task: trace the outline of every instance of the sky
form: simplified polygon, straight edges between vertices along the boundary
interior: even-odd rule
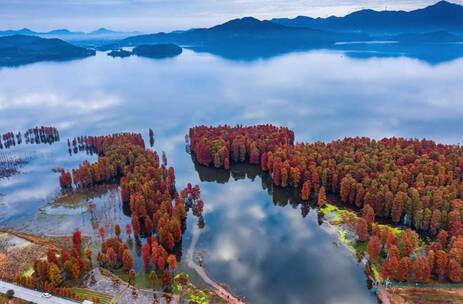
[[[341,16],[360,9],[369,8],[379,10],[411,10],[435,3],[438,0],[396,0],[392,1],[376,0],[0,0],[0,29],[17,29],[26,27],[38,31],[45,31],[60,28],[68,28],[72,30],[91,31],[101,27],[105,27],[117,30],[149,32],[178,30],[196,27],[208,27],[235,18],[247,16],[253,16],[260,19],[269,19],[275,17],[294,17],[300,15],[315,17]],[[452,0],[451,2],[463,4],[463,0]]]

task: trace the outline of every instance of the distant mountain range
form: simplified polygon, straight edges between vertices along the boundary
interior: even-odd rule
[[[284,26],[268,21],[262,21],[252,17],[245,17],[240,19],[235,19],[222,24],[207,28],[193,29],[181,32],[161,33],[133,36],[102,47],[101,50],[117,49],[126,46],[135,46],[147,44],[171,43],[185,46],[196,51],[210,52],[228,58],[253,58],[266,57],[298,49],[302,50],[306,49],[328,47],[338,41],[356,41],[369,39],[368,35],[357,33],[342,33]]]
[[[380,31],[383,32],[395,32],[399,31],[403,32],[424,31],[463,31],[463,6],[445,1],[441,1],[433,5],[424,8],[411,11],[377,11],[369,9],[360,10],[342,17],[314,18],[303,16],[299,16],[293,19],[285,18],[276,18],[271,20],[271,22],[290,27],[308,28],[330,30],[374,32]]]
[[[392,41],[399,44],[401,48],[405,48],[412,44],[436,44],[459,42],[463,41],[463,6],[442,1],[425,8],[408,12],[402,11],[384,11],[362,10],[343,17],[316,18],[304,17],[298,17],[294,19],[283,19],[261,20],[251,17],[247,17],[231,20],[225,23],[208,28],[202,28],[166,33],[160,33],[132,36],[101,47],[102,50],[115,49],[126,46],[136,46],[144,44],[171,43],[178,44],[194,50],[208,52],[232,59],[248,59],[273,56],[290,51],[323,48],[338,48],[339,43],[347,44],[353,42]]]
[[[119,50],[123,47],[136,47],[141,45],[164,44],[175,44],[200,52],[208,52],[225,58],[250,60],[270,57],[294,51],[325,48],[345,51],[366,49],[370,53],[374,54],[386,49],[389,54],[407,55],[410,51],[424,58],[432,55],[432,61],[436,61],[435,56],[429,52],[421,52],[424,46],[437,52],[437,48],[446,45],[447,58],[460,58],[463,54],[463,6],[441,1],[433,5],[412,11],[385,11],[361,10],[343,17],[313,18],[301,16],[293,19],[283,18],[268,20],[260,20],[250,17],[236,19],[208,28],[198,28],[167,33],[139,34],[113,31],[103,28],[87,33],[70,31],[66,29],[59,29],[43,33],[35,32],[28,29],[0,31],[0,37],[9,35],[38,36],[45,38],[58,38],[83,47],[89,47],[101,50]],[[115,56],[123,55],[123,52],[113,52]],[[0,40],[0,48],[4,47]]]
[[[41,61],[61,61],[82,58],[95,55],[95,51],[75,46],[59,39],[47,39],[34,36],[24,35],[12,35],[10,36],[0,37],[0,66],[14,66]]]
[[[122,39],[126,37],[140,34],[140,32],[123,32],[113,31],[105,28],[101,28],[94,31],[88,33],[71,31],[67,29],[58,29],[47,32],[36,32],[26,28],[18,30],[10,30],[0,31],[0,36],[20,35],[37,36],[45,38],[59,38],[65,40],[92,40],[99,39],[97,40],[112,39]]]

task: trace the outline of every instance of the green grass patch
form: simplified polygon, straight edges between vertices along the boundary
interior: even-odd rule
[[[354,245],[353,247],[357,254],[362,256],[367,254],[368,241],[363,241],[365,242],[359,241],[357,240]]]
[[[371,272],[376,282],[381,283],[381,285],[384,281],[379,270],[377,265],[374,263],[372,263],[370,264]]]
[[[339,210],[339,208],[331,204],[328,203],[320,209],[320,213],[324,215],[334,212],[340,211]]]
[[[173,292],[179,295],[183,298],[196,303],[202,304],[206,304],[210,302],[211,294],[210,292],[202,290],[196,287],[191,281],[187,273],[182,273],[175,275],[174,279],[173,288]]]
[[[182,296],[180,297],[192,301],[193,301],[199,304],[204,304],[209,303],[211,298],[214,295],[209,291],[201,290],[192,283],[188,274],[186,273],[177,273],[174,277],[172,288],[173,293]],[[131,284],[139,288],[148,289],[153,288],[151,280],[148,273],[142,271],[137,274],[134,282]],[[113,273],[123,281],[128,282],[129,278],[128,272],[122,269],[116,269]]]
[[[143,270],[139,272],[138,272],[135,278],[135,281],[132,281],[131,284],[132,285],[139,288],[146,289],[152,289],[153,287],[152,282],[150,278],[150,273],[148,273]],[[116,269],[112,271],[112,273],[122,280],[128,283],[129,281],[129,275],[127,271],[122,268],[118,269]]]
[[[27,277],[31,277],[34,272],[34,271],[33,267],[31,267],[29,268],[22,273],[21,275]]]
[[[339,238],[340,242],[352,248],[354,248],[354,241],[350,238],[348,236],[348,232],[346,229],[339,227],[338,232],[339,230]]]
[[[113,296],[93,291],[88,289],[80,288],[73,288],[73,291],[83,299],[90,300],[91,302],[94,298],[98,299],[100,304],[111,304],[113,299]]]
[[[320,209],[320,213],[325,216],[327,216],[330,223],[337,225],[357,218],[357,214],[355,212],[340,208],[332,204],[329,203]]]
[[[401,233],[402,235],[403,230],[402,228],[390,226],[390,225],[381,224],[377,225],[382,229],[389,229],[389,231],[391,231],[394,235],[399,236]]]
[[[119,269],[115,269],[111,271],[114,274],[119,278],[124,281],[127,282],[129,281],[129,275],[127,271],[121,268]]]

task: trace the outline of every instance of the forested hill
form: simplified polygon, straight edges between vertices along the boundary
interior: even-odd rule
[[[13,66],[41,61],[61,61],[87,57],[95,55],[96,51],[75,46],[59,39],[46,39],[34,36],[22,35],[14,35],[10,36],[0,37],[0,66]]]
[[[286,26],[293,27],[310,28],[328,30],[351,30],[367,32],[380,31],[463,31],[463,6],[445,1],[440,1],[433,5],[424,8],[411,11],[378,11],[366,9],[354,12],[343,17],[313,18],[305,16],[299,16],[293,19],[285,18],[277,18],[270,20],[274,23]]]
[[[287,27],[267,21],[262,21],[252,17],[246,17],[232,20],[225,23],[208,28],[193,29],[184,31],[133,36],[105,46],[101,50],[117,49],[124,46],[135,46],[151,44],[177,44],[201,52],[207,52],[231,59],[240,59],[263,58],[285,53],[291,51],[330,47],[338,41],[357,41],[370,39],[367,35],[355,33],[339,33],[335,32]]]

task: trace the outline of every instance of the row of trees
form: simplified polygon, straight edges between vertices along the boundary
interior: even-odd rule
[[[51,245],[48,250],[46,259],[38,259],[34,261],[33,269],[34,271],[31,276],[26,276],[19,274],[12,278],[1,278],[7,280],[11,280],[18,284],[32,289],[36,289],[52,293],[61,296],[81,301],[81,298],[70,289],[64,288],[65,282],[73,282],[78,284],[83,276],[92,268],[92,251],[89,247],[84,249],[82,245],[83,241],[80,230],[76,230],[72,236],[72,245],[70,250],[63,249],[59,250]]]
[[[403,224],[435,235],[439,229],[448,229],[451,235],[463,234],[462,228],[463,188],[462,184],[463,150],[460,146],[438,145],[431,141],[410,140],[398,138],[385,139],[378,141],[366,138],[347,138],[326,144],[322,143],[287,145],[279,147],[276,151],[263,153],[261,157],[261,167],[272,174],[273,181],[276,186],[302,188],[301,197],[307,198],[307,189],[319,189],[322,185],[329,192],[338,194],[342,202],[358,208],[368,204],[374,209],[376,216],[392,220],[395,224]]]
[[[40,127],[36,127],[28,129],[24,134],[25,142],[33,144],[36,143],[36,144],[43,143],[51,144],[60,140],[60,137],[58,129],[54,127],[48,127],[42,126]]]
[[[130,171],[129,166],[134,166],[135,157],[144,151],[144,141],[140,134],[128,133],[119,133],[107,136],[93,136],[77,137],[72,140],[73,143],[83,143],[87,149],[96,153],[100,156],[97,162],[91,164],[87,161],[84,161],[80,168],[70,171],[62,170],[60,178],[60,184],[63,189],[82,188],[90,188],[96,185],[113,181],[123,175],[125,171]]]
[[[11,131],[4,133],[0,136],[0,149],[8,149],[12,147],[21,144],[23,141],[23,137],[27,144],[35,144],[46,143],[51,144],[55,142],[59,141],[59,133],[56,127],[48,127],[42,126],[28,129],[24,134],[24,136],[19,132],[15,134],[15,133]]]
[[[291,145],[294,141],[294,132],[286,128],[281,128],[271,125],[260,125],[249,127],[240,126],[232,127],[226,125],[218,127],[197,126],[189,130],[189,136],[191,140],[191,149],[194,153],[199,163],[205,166],[213,164],[216,168],[223,167],[228,170],[231,162],[243,162],[247,161],[253,164],[259,164],[260,156],[263,152],[270,151],[274,151],[278,146],[285,145]]]
[[[375,223],[373,227],[372,235],[368,242],[368,255],[373,263],[382,262],[381,271],[382,277],[397,281],[404,281],[424,283],[428,283],[434,279],[441,281],[449,281],[455,283],[460,283],[463,279],[463,274],[461,269],[463,244],[463,236],[458,236],[449,238],[448,234],[445,230],[441,230],[438,235],[436,240],[424,248],[418,248],[419,244],[419,237],[415,232],[409,229],[400,234],[398,237],[387,228],[380,229]]]
[[[43,287],[47,283],[51,283],[54,287],[58,287],[66,280],[77,282],[92,268],[92,251],[90,248],[82,249],[82,236],[80,231],[76,230],[73,234],[72,239],[72,247],[70,251],[64,249],[58,252],[54,249],[49,249],[46,260],[36,260],[34,264],[34,276],[39,287]]]
[[[108,147],[112,145],[114,141],[128,140],[131,144],[140,146],[144,148],[145,146],[143,139],[140,134],[132,133],[117,133],[112,135],[104,136],[82,136],[74,137],[72,140],[68,139],[67,141],[68,147],[70,152],[74,151],[74,153],[85,151],[89,154],[93,154],[104,155]]]
[[[177,266],[177,257],[173,254],[169,254],[167,250],[160,244],[158,236],[148,236],[146,242],[142,247],[142,254],[145,271],[149,273],[154,287],[160,282],[162,286],[169,287],[172,282],[174,272]],[[117,224],[114,232],[115,236],[107,239],[104,238],[106,233],[102,227],[99,230],[102,241],[101,249],[98,255],[97,259],[100,265],[111,270],[122,268],[127,271],[131,280],[135,279],[136,273],[134,266],[134,259],[129,249],[129,243],[121,241],[121,227]],[[130,242],[132,230],[131,225],[126,225],[126,233]]]
[[[372,237],[372,225],[376,218],[382,218],[411,228],[416,231],[436,236],[439,231],[448,230],[449,242],[439,250],[450,256],[452,249],[454,253],[463,256],[463,249],[453,245],[463,234],[462,220],[463,216],[463,148],[458,145],[442,145],[429,140],[422,140],[398,138],[388,138],[377,141],[369,138],[347,138],[327,143],[322,142],[293,144],[292,140],[272,141],[277,145],[258,147],[256,152],[252,143],[257,139],[266,138],[272,127],[207,127],[201,126],[190,129],[192,148],[199,163],[208,166],[214,163],[215,157],[221,159],[237,159],[254,164],[260,164],[262,171],[270,173],[274,186],[297,189],[303,201],[309,201],[314,193],[318,195],[318,205],[323,206],[326,202],[326,192],[336,194],[341,202],[354,208],[363,208],[368,216],[357,221],[356,228],[360,241],[366,241]],[[461,267],[463,260],[459,258],[449,259],[447,274],[456,273]],[[232,134],[238,134],[241,143],[245,143],[237,155],[230,147],[235,138]],[[415,274],[406,278],[421,281],[421,276]],[[457,282],[458,275],[442,277]],[[413,262],[418,261],[422,264],[423,258],[411,256]],[[278,129],[273,127],[273,138],[278,137]],[[242,130],[253,130],[250,137]],[[429,257],[429,251],[424,252],[423,257]],[[386,267],[391,259],[385,258]],[[293,134],[289,130],[283,134]],[[218,161],[218,168],[222,164]]]
[[[149,132],[149,137],[150,143],[150,147],[153,147],[155,142],[155,136],[154,132],[150,127]]]

